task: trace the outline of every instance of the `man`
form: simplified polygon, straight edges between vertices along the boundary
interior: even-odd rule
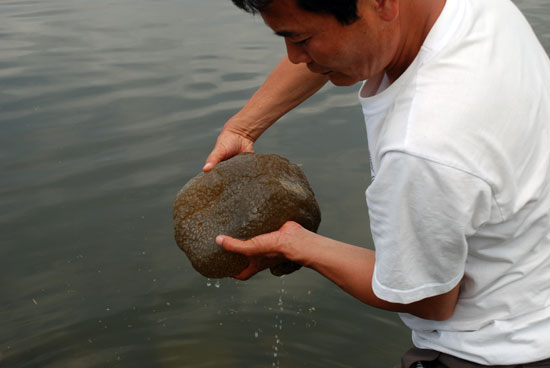
[[[240,112],[226,123],[203,170],[208,171],[220,161],[253,149],[253,143],[272,123],[320,89],[329,80],[336,85],[349,85],[366,80],[359,93],[367,127],[373,180],[366,193],[375,251],[346,244],[309,232],[291,221],[278,230],[243,242],[220,234],[216,242],[227,250],[248,255],[251,265],[235,278],[245,279],[285,258],[314,269],[363,302],[373,306],[401,313],[402,320],[412,329],[415,347],[402,358],[402,367],[416,366],[418,361],[436,367],[504,365],[550,367],[550,159],[550,61],[526,21],[510,0],[233,0],[242,9],[260,13],[266,24],[286,42],[287,54]]]

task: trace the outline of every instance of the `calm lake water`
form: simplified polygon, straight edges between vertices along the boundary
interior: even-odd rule
[[[391,367],[411,344],[409,332],[394,314],[363,305],[311,270],[305,269],[280,279],[264,273],[244,283],[231,279],[209,280],[196,273],[173,240],[172,202],[180,187],[199,172],[223,123],[243,105],[284,52],[282,41],[272,35],[259,18],[242,13],[227,0],[64,0],[0,0],[0,367]],[[256,152],[282,154],[303,167],[324,213],[319,233],[365,247],[372,247],[363,192],[369,183],[366,138],[355,88],[328,87],[282,120],[256,143]],[[550,5],[547,0],[525,0],[516,2],[528,17],[546,49],[550,51]]]

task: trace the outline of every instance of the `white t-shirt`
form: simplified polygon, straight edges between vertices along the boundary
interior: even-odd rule
[[[461,282],[459,299],[453,316],[445,321],[426,320],[407,314],[400,315],[413,332],[413,342],[417,347],[437,350],[464,359],[482,364],[500,365],[530,362],[550,358],[550,61],[524,17],[509,0],[447,0],[445,7],[424,43],[416,59],[398,80],[372,97],[359,96],[366,122],[373,180],[366,193],[376,254],[373,288],[377,296],[390,302],[409,303],[447,292]]]

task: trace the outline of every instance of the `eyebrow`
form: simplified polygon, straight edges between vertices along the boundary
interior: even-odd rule
[[[282,30],[280,31],[275,31],[274,33],[279,36],[284,37],[292,38],[301,35],[301,33],[299,33],[291,31]]]

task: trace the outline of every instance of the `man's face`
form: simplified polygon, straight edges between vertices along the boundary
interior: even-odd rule
[[[310,12],[299,9],[293,0],[275,0],[261,14],[266,24],[277,34],[284,37],[289,60],[294,63],[306,63],[310,71],[327,75],[335,85],[350,85],[382,72],[391,62],[397,51],[397,40],[394,22],[387,21],[381,18],[377,0],[358,0],[360,19],[349,25],[343,25],[330,15]]]

